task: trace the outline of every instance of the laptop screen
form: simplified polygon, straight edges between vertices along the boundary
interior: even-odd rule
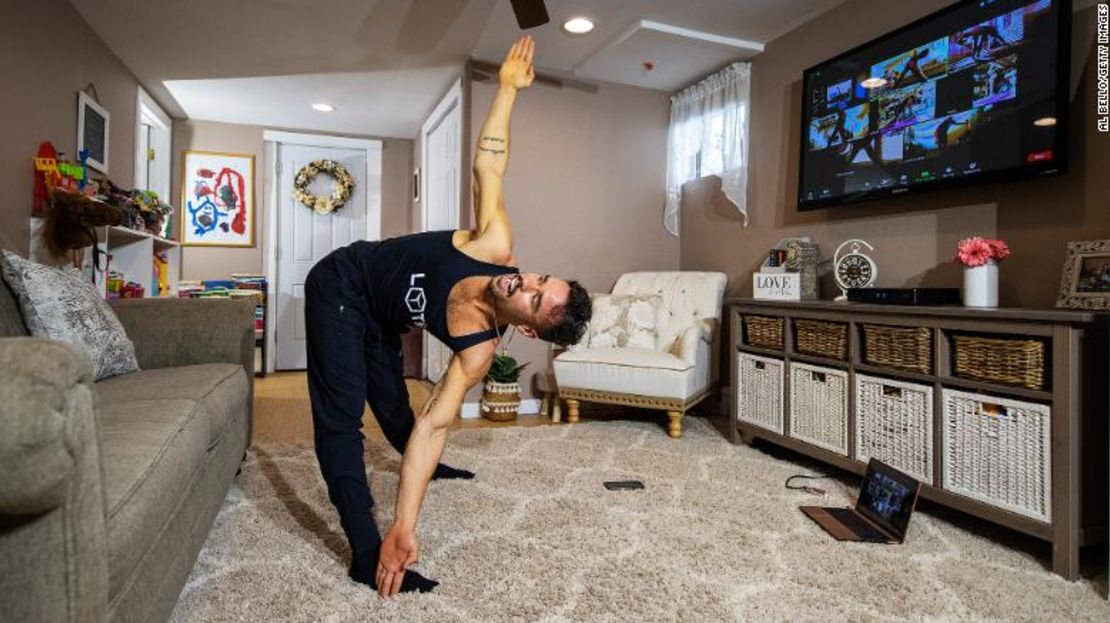
[[[874,459],[871,458],[855,509],[900,539],[904,537],[916,500],[920,486],[916,480]]]

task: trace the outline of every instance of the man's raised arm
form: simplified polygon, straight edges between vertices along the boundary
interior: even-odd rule
[[[502,179],[507,168],[510,146],[510,121],[512,109],[518,91],[531,85],[535,75],[532,63],[534,52],[534,41],[525,35],[513,45],[501,66],[499,74],[499,88],[480,132],[473,165],[476,182],[475,193],[476,229],[479,235],[484,234],[492,222],[505,218],[502,193]]]

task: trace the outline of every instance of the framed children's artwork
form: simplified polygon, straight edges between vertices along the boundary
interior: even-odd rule
[[[88,150],[87,163],[89,167],[108,175],[110,113],[85,92],[78,92],[77,131],[77,149],[76,160],[80,160],[83,150]]]
[[[1057,307],[1101,310],[1110,309],[1110,240],[1069,242],[1062,276],[1061,285],[1057,300]]]
[[[182,158],[181,241],[183,245],[202,246],[253,247],[255,222],[253,186],[254,155],[200,151],[185,151]]]

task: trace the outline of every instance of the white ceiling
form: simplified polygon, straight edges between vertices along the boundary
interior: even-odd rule
[[[519,33],[509,0],[70,0],[89,24],[174,116],[278,127],[410,138],[416,135],[425,117],[458,74],[468,56],[496,62]],[[642,19],[763,45],[844,0],[546,0],[552,23],[528,31],[537,41],[537,68],[667,91],[693,81],[725,63],[750,56],[752,52],[663,38],[654,42],[635,36],[613,45]],[[594,33],[570,38],[558,26],[570,15],[587,15],[598,23]],[[335,105],[336,113],[318,113],[308,107],[319,100]],[[652,61],[656,69],[646,73],[642,61]]]
[[[396,137],[412,137],[427,116],[429,102],[434,103],[459,74],[458,67],[445,67],[373,72],[300,74],[246,78],[199,79],[166,81],[166,86],[190,118],[282,128]],[[325,114],[310,109],[313,103],[331,103],[336,110]]]

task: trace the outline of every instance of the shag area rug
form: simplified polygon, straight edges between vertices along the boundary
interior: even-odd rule
[[[1030,548],[1028,539],[960,517],[958,526],[932,512],[915,514],[906,544],[895,546],[835,542],[796,509],[801,504],[851,505],[857,482],[833,479],[816,483],[830,492],[823,496],[784,489],[786,477],[818,468],[747,447],[731,445],[703,420],[688,417],[684,439],[672,440],[655,423],[623,422],[452,431],[444,461],[477,472],[476,480],[432,482],[418,527],[423,559],[414,567],[442,583],[432,594],[402,596],[386,601],[347,578],[347,547],[310,447],[265,446],[252,450],[223,507],[171,618],[175,621],[648,621],[811,620],[834,621],[948,620],[1110,621],[1105,575],[1071,584],[1047,571],[1046,548]],[[368,473],[377,500],[376,519],[384,534],[392,516],[400,457],[382,442],[367,448]],[[603,480],[643,479],[645,491],[607,491]]]

